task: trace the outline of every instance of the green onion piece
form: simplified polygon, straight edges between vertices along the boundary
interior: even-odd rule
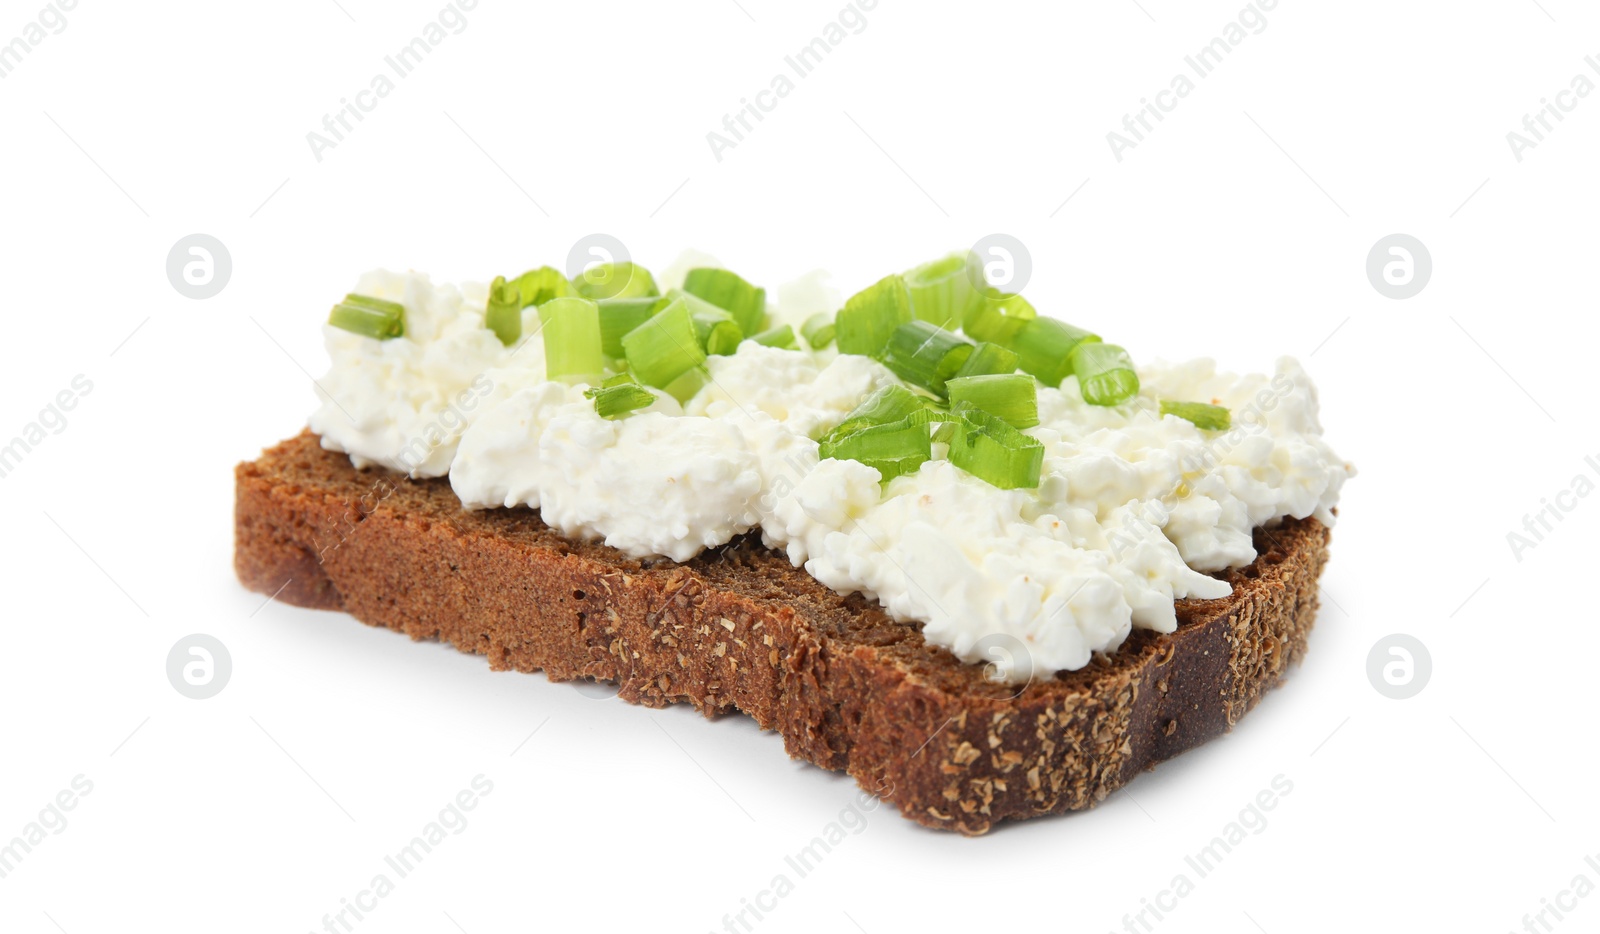
[[[931,437],[925,424],[917,424],[907,418],[899,421],[871,426],[834,440],[826,440],[819,445],[819,457],[856,460],[878,470],[884,482],[905,474],[915,472],[921,464],[931,459]]]
[[[347,295],[343,301],[332,307],[328,321],[330,325],[363,336],[380,340],[396,338],[404,335],[404,308],[401,304],[352,293]]]
[[[496,276],[490,286],[486,308],[485,324],[506,347],[514,344],[521,336],[521,314],[522,306],[515,282],[509,282],[502,276]]]
[[[1119,346],[1094,341],[1080,344],[1073,352],[1071,365],[1078,379],[1083,399],[1091,404],[1104,406],[1117,405],[1138,393],[1140,384],[1128,354]]]
[[[730,312],[739,324],[744,334],[755,334],[763,330],[766,320],[766,302],[765,289],[754,286],[730,270],[715,268],[694,268],[687,273],[682,290]]]
[[[601,384],[601,388],[611,388],[621,386],[633,385],[635,386],[640,385],[631,372],[623,372],[605,378]]]
[[[798,351],[799,347],[791,326],[786,324],[778,327],[769,329],[755,335],[750,339],[762,345]]]
[[[538,313],[542,323],[547,379],[574,382],[599,383],[605,368],[597,303],[576,297],[563,297],[550,300],[539,306]]]
[[[836,317],[836,336],[840,352],[877,357],[881,356],[895,328],[911,320],[910,297],[904,278],[892,274],[851,297]]]
[[[954,254],[919,266],[904,274],[910,295],[913,318],[951,329],[961,327],[968,315],[976,311],[983,302],[983,296],[974,283],[984,283],[983,273],[976,254],[970,252],[965,254]]]
[[[651,297],[601,299],[597,301],[602,340],[602,348],[607,357],[618,358],[623,357],[622,337],[649,318],[653,313],[659,299]]]
[[[704,310],[696,310],[691,312],[697,339],[708,355],[725,355],[734,353],[744,338],[743,331],[730,313],[713,306],[706,306]]]
[[[1018,368],[1018,354],[997,344],[988,341],[979,343],[957,373],[957,377],[968,377],[995,374],[1013,374]]]
[[[956,375],[975,348],[972,344],[930,322],[918,320],[899,325],[892,333],[882,356],[883,364],[907,382],[930,391],[941,397],[945,396],[945,382]]]
[[[1204,403],[1162,400],[1159,405],[1161,416],[1173,415],[1189,421],[1204,430],[1218,431],[1227,430],[1231,427],[1231,414],[1229,409],[1223,406]]]
[[[622,338],[624,354],[630,369],[642,384],[664,388],[705,362],[706,355],[697,338],[694,323],[687,303],[680,298],[672,301]]]
[[[1058,387],[1063,379],[1074,372],[1074,351],[1081,346],[1100,343],[1100,337],[1052,318],[1037,318],[1024,323],[1008,346],[1018,354],[1021,369],[1036,376],[1043,383],[1052,387]]]
[[[949,460],[956,466],[1000,489],[1032,489],[1039,484],[1044,449],[1041,442],[1020,432],[1000,418],[964,403],[951,410],[963,419],[949,439]]]
[[[522,336],[521,311],[528,307],[541,305],[550,300],[571,294],[570,284],[559,270],[547,266],[526,272],[512,281],[497,276],[491,284],[487,303],[485,323],[507,347],[514,343]]]
[[[835,323],[835,316],[827,313],[819,313],[809,317],[803,324],[801,328],[801,333],[809,346],[814,350],[820,350],[833,342],[836,330]]]
[[[1003,420],[1015,428],[1021,429],[1039,425],[1035,379],[1027,374],[1013,374],[975,376],[951,379],[947,384],[950,400],[953,407],[966,403]]]
[[[524,273],[513,282],[523,307],[538,306],[552,299],[571,295],[573,291],[571,285],[562,272],[548,265]]]
[[[986,287],[979,296],[981,300],[974,303],[963,321],[962,329],[966,335],[977,341],[988,341],[1010,348],[1014,339],[1025,323],[1037,317],[1037,312],[1029,302],[1018,293],[1004,293],[992,287]]]
[[[642,266],[629,262],[619,263],[602,263],[589,267],[572,280],[572,285],[581,296],[589,299],[630,298],[655,296],[659,294],[654,279],[648,270]]]
[[[850,412],[842,422],[824,437],[836,440],[868,427],[898,421],[928,406],[930,401],[897,384],[891,384],[876,391],[868,396]]]
[[[637,385],[620,385],[620,386],[596,388],[585,390],[585,397],[594,400],[597,413],[604,418],[611,419],[626,415],[636,410],[650,405],[658,398],[647,389]]]
[[[710,382],[710,375],[705,366],[701,365],[687,371],[663,388],[664,392],[676,399],[680,403],[686,403]]]

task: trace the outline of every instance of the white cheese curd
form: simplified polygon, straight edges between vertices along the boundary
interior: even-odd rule
[[[375,271],[362,276],[353,292],[398,303],[405,307],[405,332],[402,337],[378,341],[327,325],[323,326],[331,367],[315,387],[321,404],[309,421],[327,449],[348,453],[359,469],[376,464],[420,478],[447,474],[461,433],[494,387],[485,372],[493,367],[526,361],[542,373],[543,351],[537,337],[537,319],[535,310],[524,311],[523,340],[509,349],[483,324],[488,287],[480,284],[434,286],[425,274]]]
[[[1330,526],[1341,485],[1354,472],[1322,440],[1315,389],[1297,362],[1283,358],[1271,376],[1220,374],[1210,360],[1140,366],[1141,395],[1118,407],[1085,404],[1073,379],[1039,391],[1040,425],[1027,431],[1045,446],[1040,486],[1030,490],[1000,490],[939,457],[884,485],[876,470],[856,461],[819,460],[816,440],[875,390],[896,380],[882,365],[865,357],[778,349],[745,341],[734,354],[708,359],[709,382],[682,406],[661,392],[653,405],[621,419],[602,419],[580,386],[544,381],[541,348],[519,354],[478,345],[470,331],[482,328],[482,302],[405,279],[427,310],[411,351],[349,335],[365,347],[329,337],[335,365],[324,385],[348,395],[367,421],[357,435],[325,403],[312,425],[358,458],[388,465],[409,431],[461,386],[486,385],[481,403],[430,469],[448,466],[452,485],[465,507],[537,507],[548,524],[570,536],[601,540],[634,557],[663,556],[682,561],[752,530],[829,588],[875,597],[897,619],[921,621],[926,639],[1014,684],[1085,666],[1096,652],[1113,651],[1136,627],[1170,633],[1176,626],[1174,599],[1226,597],[1231,587],[1208,573],[1254,561],[1253,528],[1312,515]],[[1209,433],[1178,417],[1158,415],[1158,398],[1227,405],[1235,427]],[[450,347],[461,355],[451,366],[427,363],[428,352]]]

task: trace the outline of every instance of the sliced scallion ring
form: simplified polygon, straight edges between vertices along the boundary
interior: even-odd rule
[[[1066,376],[1074,372],[1074,351],[1081,346],[1100,342],[1100,337],[1053,318],[1035,318],[1024,323],[1007,346],[1018,354],[1020,368],[1036,377],[1047,386],[1057,387]]]
[[[964,403],[1003,420],[1014,428],[1029,428],[1039,424],[1036,381],[1031,375],[1012,373],[974,376],[951,379],[946,383],[952,408],[958,407]]]
[[[695,268],[688,271],[682,290],[730,312],[745,335],[752,335],[764,330],[766,319],[765,289],[754,286],[730,270],[717,268]]]
[[[597,302],[577,297],[563,297],[549,300],[538,307],[542,328],[547,378],[572,383],[580,382],[595,383],[600,381],[605,368]]]
[[[362,336],[380,340],[393,339],[404,335],[404,307],[398,303],[352,293],[341,302],[333,306],[328,321],[330,325]]]
[[[750,339],[761,345],[793,350],[800,349],[791,326],[786,324],[778,327],[769,329],[754,335]]]
[[[976,254],[954,254],[919,266],[903,274],[909,290],[913,317],[949,329],[960,328],[968,316],[983,302],[983,297],[974,283],[983,283],[983,273]]]
[[[1096,341],[1081,343],[1072,353],[1071,368],[1077,377],[1083,399],[1091,404],[1105,406],[1117,405],[1138,394],[1140,384],[1129,355],[1122,347]]]
[[[856,460],[878,470],[884,482],[914,471],[931,458],[931,437],[926,424],[918,424],[908,418],[893,422],[870,426],[833,440],[824,441],[819,447],[819,457]]]
[[[809,346],[814,350],[820,350],[833,342],[836,330],[835,323],[835,315],[827,313],[818,313],[808,317],[801,327],[801,333]]]
[[[899,325],[891,334],[881,359],[885,366],[906,381],[941,397],[945,396],[945,382],[956,375],[973,351],[974,345],[928,321],[916,320]]]
[[[593,400],[598,414],[603,418],[612,419],[626,415],[636,410],[651,405],[657,397],[648,390],[636,384],[613,385],[585,390],[585,397]]]
[[[601,299],[597,301],[602,339],[602,349],[608,357],[619,358],[623,357],[622,337],[649,318],[653,313],[659,299],[651,297]]]
[[[904,278],[892,274],[848,299],[836,317],[836,338],[840,352],[880,358],[895,328],[911,320],[910,297]]]
[[[956,466],[1000,489],[1032,489],[1038,486],[1042,467],[1043,443],[1024,434],[1000,418],[975,408],[966,402],[952,408],[952,414],[962,418],[949,439],[949,460]]]
[[[630,370],[642,384],[665,388],[704,363],[706,355],[698,339],[688,303],[681,298],[673,300],[622,338],[624,354]]]
[[[656,284],[650,272],[642,266],[630,262],[597,264],[586,269],[572,280],[572,286],[580,296],[591,299],[626,298],[655,296],[659,294]]]
[[[957,377],[966,377],[996,374],[1013,374],[1018,368],[1018,354],[998,344],[986,341],[979,343],[957,373]]]
[[[1189,421],[1203,430],[1216,431],[1228,430],[1231,426],[1231,414],[1229,409],[1223,406],[1205,403],[1161,400],[1159,410],[1162,416],[1172,415]]]

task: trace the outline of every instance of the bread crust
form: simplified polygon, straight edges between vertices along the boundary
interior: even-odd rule
[[[591,679],[616,682],[622,699],[654,707],[689,702],[708,716],[737,711],[782,734],[789,755],[848,774],[922,825],[976,835],[1000,821],[1087,809],[1144,770],[1228,730],[1302,657],[1318,605],[1318,577],[1327,557],[1328,529],[1312,518],[1256,531],[1257,562],[1219,575],[1234,587],[1227,599],[1178,601],[1179,629],[1169,636],[1137,630],[1121,648],[1081,669],[1017,688],[987,682],[979,669],[922,640],[920,624],[896,622],[862,595],[839,596],[749,535],[685,563],[632,559],[602,544],[570,541],[544,525],[534,509],[464,511],[445,480],[413,481],[383,470],[359,471],[307,431],[236,468],[235,567],[244,586],[298,606],[347,611],[361,621],[486,656],[492,670],[544,671],[552,681]]]

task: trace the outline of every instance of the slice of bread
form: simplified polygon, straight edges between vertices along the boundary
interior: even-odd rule
[[[1177,602],[1179,629],[1171,636],[1137,630],[1115,654],[1097,656],[1090,666],[1017,688],[985,681],[983,670],[923,641],[920,624],[895,621],[862,595],[839,596],[749,534],[686,563],[632,560],[605,545],[567,540],[527,508],[464,511],[445,479],[418,482],[381,470],[359,471],[308,431],[237,467],[235,564],[243,585],[298,606],[345,610],[361,621],[487,656],[493,670],[543,671],[553,680],[593,679],[617,682],[623,699],[654,707],[687,701],[709,715],[739,710],[782,735],[790,755],[850,775],[924,826],[980,835],[997,822],[1091,807],[1151,766],[1230,729],[1303,654],[1318,604],[1317,579],[1327,557],[1328,529],[1311,518],[1256,531],[1257,562],[1222,575],[1234,588],[1228,599]]]

